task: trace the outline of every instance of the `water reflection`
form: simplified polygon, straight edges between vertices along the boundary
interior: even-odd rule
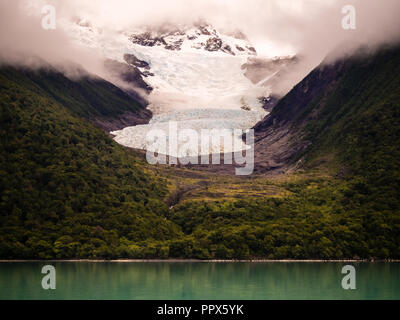
[[[342,275],[341,270],[343,263],[111,263],[61,262],[53,263],[57,271],[57,289],[46,291],[41,288],[41,267],[47,263],[29,262],[25,263],[0,263],[0,299],[171,299],[340,299],[400,299],[400,265],[396,263],[365,263],[355,264],[357,272],[357,290],[343,290],[341,286]]]

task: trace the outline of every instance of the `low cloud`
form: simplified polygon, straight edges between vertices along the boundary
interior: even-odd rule
[[[0,58],[2,63],[6,63],[20,65],[33,68],[42,66],[43,64],[57,66],[72,77],[81,75],[82,69],[78,66],[84,66],[85,69],[91,73],[100,75],[104,73],[103,66],[103,59],[99,51],[92,49],[83,48],[73,44],[67,35],[61,29],[49,30],[42,29],[41,15],[32,15],[27,9],[25,1],[7,0],[0,2]]]
[[[399,41],[400,32],[400,1],[394,0],[263,0],[151,0],[144,1],[136,0],[85,0],[51,1],[36,0],[29,3],[53,3],[58,9],[61,16],[70,18],[78,16],[87,18],[95,23],[100,27],[119,29],[124,30],[134,25],[155,24],[166,22],[179,23],[190,23],[199,19],[203,19],[222,29],[233,30],[237,29],[243,31],[256,46],[260,53],[271,56],[288,52],[322,56],[332,49],[345,42],[360,43],[367,43],[372,46],[387,42]],[[343,17],[342,8],[346,5],[352,5],[356,9],[357,25],[356,30],[349,31],[342,28],[341,22]]]
[[[73,44],[61,28],[51,31],[43,30],[41,26],[41,7],[46,4],[54,5],[57,10],[57,19],[73,19],[78,17],[87,19],[99,27],[125,31],[135,25],[158,24],[168,21],[174,23],[190,23],[203,18],[218,28],[232,31],[237,30],[243,31],[255,46],[260,55],[271,56],[290,54],[297,54],[303,58],[305,64],[296,81],[304,75],[304,70],[314,68],[330,51],[335,50],[337,57],[350,52],[362,44],[376,47],[386,43],[398,42],[400,38],[400,0],[328,0],[324,1],[312,0],[171,0],[149,0],[145,1],[133,0],[67,0],[1,0],[0,5],[0,47],[2,59],[16,63],[28,63],[27,56],[35,56],[53,64],[63,64],[69,61],[82,65],[90,72],[103,75],[101,53],[93,49],[83,49]],[[356,10],[356,30],[343,30],[341,23],[343,16],[341,9],[345,5],[353,5]]]

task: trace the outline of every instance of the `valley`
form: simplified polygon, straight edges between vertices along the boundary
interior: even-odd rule
[[[117,142],[125,146],[145,150],[152,148],[146,137],[149,132],[162,129],[169,137],[167,121],[176,121],[179,130],[191,129],[200,134],[201,129],[227,129],[239,146],[241,137],[234,133],[234,129],[248,130],[264,118],[268,113],[264,107],[270,100],[274,102],[278,95],[282,95],[283,84],[295,69],[300,59],[294,57],[258,58],[257,53],[243,33],[229,34],[221,33],[205,22],[199,22],[191,26],[166,24],[155,28],[142,27],[135,30],[117,33],[111,30],[100,30],[87,21],[77,21],[65,26],[78,44],[94,48],[102,48],[103,54],[110,60],[135,70],[132,74],[138,75],[141,80],[126,85],[143,87],[142,81],[151,89],[146,98],[149,104],[147,108],[153,115],[150,123],[120,128],[111,132]],[[246,147],[224,147],[220,151],[211,146],[207,153],[240,151]],[[178,156],[171,150],[159,150],[163,154]],[[120,78],[127,80],[124,73]]]
[[[254,174],[247,177],[233,176],[229,165],[173,166],[148,165],[143,152],[117,144],[109,134],[108,128],[124,127],[129,114],[142,119],[137,128],[146,123],[146,105],[108,81],[88,76],[74,81],[51,67],[40,70],[2,66],[0,70],[1,107],[0,208],[0,258],[6,259],[295,259],[392,259],[400,257],[399,183],[400,179],[399,68],[399,48],[395,45],[373,53],[359,55],[318,66],[277,103],[270,113],[260,121],[239,121],[238,125],[253,126],[256,133]],[[166,113],[152,115],[155,121],[180,118],[193,125],[189,117],[201,117],[200,127],[209,123],[207,110],[199,108],[194,111],[171,110]],[[221,118],[231,117],[233,110],[239,115],[252,113],[236,105],[236,109],[218,109]]]

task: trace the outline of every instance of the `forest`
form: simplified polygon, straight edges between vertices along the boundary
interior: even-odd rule
[[[167,205],[180,170],[191,170],[148,165],[142,155],[117,144],[105,133],[87,120],[91,115],[107,117],[129,109],[129,104],[118,104],[123,109],[97,109],[96,97],[103,96],[107,99],[129,99],[113,88],[89,81],[74,84],[73,91],[61,90],[66,80],[60,74],[49,72],[38,74],[2,66],[0,72],[0,259],[155,259],[184,258],[207,259],[400,259],[400,50],[396,47],[362,59],[351,60],[348,67],[335,81],[335,86],[328,95],[321,95],[308,104],[292,125],[302,124],[305,139],[312,141],[311,147],[299,156],[306,160],[300,171],[282,177],[246,178],[254,187],[261,189],[270,184],[282,191],[269,195],[256,195],[243,197],[227,196],[228,191],[213,190],[222,197],[185,197],[174,206]],[[273,109],[273,114],[285,113],[285,104],[290,97],[290,93]],[[81,96],[80,90],[96,94]],[[91,102],[93,107],[85,111],[85,105]],[[201,183],[194,176],[192,184]],[[316,109],[319,116],[310,117]]]

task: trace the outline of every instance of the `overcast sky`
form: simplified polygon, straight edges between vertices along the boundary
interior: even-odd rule
[[[271,56],[295,53],[307,56],[313,64],[321,61],[328,52],[346,42],[346,48],[359,46],[366,43],[372,46],[376,46],[386,42],[398,41],[400,37],[400,0],[189,0],[10,0],[0,0],[0,49],[3,56],[10,52],[22,51],[40,56],[47,60],[58,59],[74,59],[86,65],[97,63],[92,53],[85,52],[73,46],[61,29],[50,32],[41,29],[41,8],[45,3],[56,6],[58,19],[70,19],[74,17],[87,18],[98,26],[113,29],[129,29],[132,25],[155,24],[166,22],[189,23],[202,18],[221,29],[232,30],[240,30],[245,33],[261,55]],[[343,30],[341,23],[343,16],[341,9],[346,4],[352,4],[356,8],[357,18],[357,29],[349,31]]]

